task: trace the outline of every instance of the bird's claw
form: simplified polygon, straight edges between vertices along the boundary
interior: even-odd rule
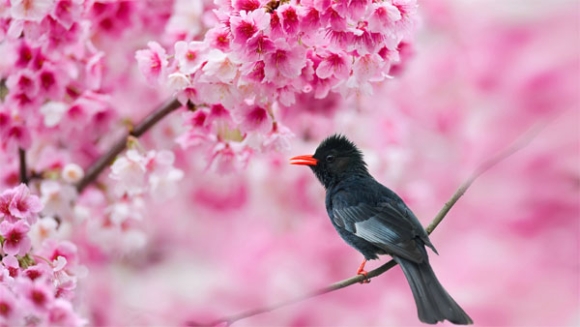
[[[370,279],[368,277],[368,272],[365,271],[364,268],[367,261],[365,258],[359,267],[357,271],[357,275],[362,275],[366,278],[364,280],[359,283],[363,284],[367,284],[370,283]]]
[[[367,272],[363,270],[359,270],[357,273],[357,275],[361,275],[364,276],[365,280],[364,278],[360,283],[361,284],[367,284],[371,282],[371,281],[368,277],[368,272]]]

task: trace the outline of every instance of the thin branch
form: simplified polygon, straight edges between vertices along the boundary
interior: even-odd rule
[[[431,234],[455,204],[465,193],[475,180],[484,173],[499,163],[523,148],[529,144],[545,125],[540,125],[532,128],[510,146],[480,165],[471,176],[463,183],[460,186],[450,199],[438,213],[426,229],[427,233]],[[215,320],[206,324],[201,324],[189,321],[186,325],[191,326],[214,326],[223,325],[228,326],[239,320],[264,313],[270,312],[279,308],[283,307],[314,297],[334,291],[362,282],[366,276],[358,275],[330,285],[273,305],[253,309],[234,315]],[[395,260],[391,260],[375,269],[369,272],[366,278],[370,279],[380,275],[393,268],[396,264]]]
[[[19,162],[19,174],[20,182],[26,184],[28,184],[27,168],[26,159],[26,153],[24,149],[20,148],[18,148]]]
[[[93,163],[87,170],[84,178],[79,181],[76,186],[77,191],[80,193],[91,183],[95,180],[104,169],[113,162],[116,157],[126,148],[127,142],[127,138],[130,136],[139,137],[142,135],[163,118],[173,111],[182,106],[176,99],[172,99],[167,102],[155,110],[146,117],[129,132],[127,133],[120,139],[104,154]]]

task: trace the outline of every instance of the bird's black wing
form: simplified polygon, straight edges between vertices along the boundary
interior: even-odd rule
[[[332,218],[335,224],[391,254],[416,262],[421,262],[426,259],[422,248],[424,244],[432,247],[424,230],[418,222],[414,216],[405,205],[393,199],[386,199],[376,205],[372,205],[365,203],[351,204],[347,201],[340,201],[340,195],[336,194],[332,209]]]

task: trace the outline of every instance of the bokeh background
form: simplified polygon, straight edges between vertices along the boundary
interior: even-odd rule
[[[282,301],[354,275],[362,257],[335,234],[324,209],[324,190],[307,168],[288,165],[292,155],[312,153],[322,139],[336,131],[345,134],[361,147],[374,177],[400,194],[426,226],[452,194],[484,162],[523,137],[529,144],[479,178],[430,237],[441,255],[431,254],[431,264],[445,288],[480,326],[576,326],[580,324],[580,4],[574,0],[418,1],[421,18],[417,36],[402,49],[403,63],[392,70],[393,78],[380,84],[372,96],[344,100],[334,94],[323,100],[301,97],[294,106],[281,113],[280,120],[294,132],[290,152],[253,155],[246,169],[225,176],[207,169],[207,158],[194,150],[182,150],[173,142],[183,127],[183,118],[176,112],[140,141],[147,148],[172,148],[185,175],[173,197],[153,199],[142,204],[145,213],[130,235],[101,235],[88,228],[68,235],[79,248],[80,262],[88,268],[88,275],[79,281],[74,302],[93,326],[183,325],[189,322],[204,322]],[[96,47],[105,50],[103,84],[116,86],[108,91],[120,116],[137,120],[170,94],[148,86],[136,67],[134,50],[144,48],[149,40],[170,44],[179,32],[171,28],[191,21],[190,33],[197,33],[212,20],[203,11],[211,2],[173,1],[137,1],[118,4],[111,1],[97,19],[100,29],[93,38]],[[357,285],[236,322],[235,326],[420,326],[411,292],[401,270],[397,267],[364,285]],[[81,204],[97,206],[103,201],[95,189],[88,189]],[[386,257],[367,266],[370,270],[390,259]]]

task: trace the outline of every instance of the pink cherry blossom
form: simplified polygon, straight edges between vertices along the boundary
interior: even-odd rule
[[[253,131],[260,132],[264,133],[272,129],[272,120],[270,115],[267,109],[259,105],[252,104],[250,105],[243,105],[237,108],[234,112],[234,119],[237,120],[242,131],[247,132]]]
[[[148,50],[138,50],[135,55],[139,68],[149,82],[150,83],[154,84],[158,82],[165,77],[165,71],[167,67],[168,63],[167,56],[165,50],[158,43],[154,42],[148,42]]]
[[[189,84],[190,86],[190,81],[186,75],[182,73],[178,72],[167,75],[168,76],[168,80],[167,84],[170,89],[177,92],[182,90],[186,88]]]
[[[320,78],[324,79],[333,76],[340,79],[346,78],[349,74],[350,70],[350,64],[347,57],[341,53],[330,53],[324,57],[318,66],[316,70],[316,75]]]
[[[175,45],[175,56],[179,64],[180,69],[183,73],[188,74],[195,73],[201,66],[205,57],[207,50],[207,45],[202,42],[196,41],[192,41],[188,43],[183,41],[178,41]]]
[[[300,25],[300,21],[297,6],[289,4],[282,4],[277,10],[278,15],[280,15],[280,22],[283,29],[288,36],[292,36],[296,35],[299,31]]]
[[[27,234],[30,229],[29,224],[22,220],[19,220],[14,223],[4,220],[0,225],[0,234],[4,239],[3,245],[2,250],[3,248],[4,253],[11,255],[18,255],[22,256],[26,254],[31,248],[31,241]]]
[[[299,46],[291,47],[281,42],[276,43],[276,48],[277,49],[266,55],[264,60],[265,64],[264,72],[266,81],[277,82],[284,81],[284,78],[291,79],[298,77],[300,74],[302,69],[306,64],[306,58],[305,56],[306,52],[303,47]]]
[[[76,198],[77,194],[74,188],[70,185],[63,184],[54,180],[44,180],[40,185],[40,191],[41,195],[40,200],[43,206],[42,212],[46,215],[53,216],[57,215],[63,218],[70,218],[72,214],[71,202],[72,204]]]
[[[224,52],[230,50],[231,33],[227,29],[223,28],[213,28],[206,33],[206,39],[209,43],[209,46],[213,49],[219,50]]]
[[[30,191],[26,185],[21,184],[14,189],[13,193],[3,193],[2,197],[7,196],[10,194],[11,198],[8,207],[8,213],[13,216],[25,220],[29,224],[33,224],[37,219],[37,214],[42,210],[42,205],[38,197],[34,195],[30,194]]]
[[[218,50],[213,50],[207,54],[209,58],[203,68],[204,75],[199,81],[207,81],[209,82],[216,81],[224,83],[232,83],[238,72],[237,62],[233,61],[228,55]]]
[[[39,88],[39,86],[37,82],[38,78],[34,76],[32,71],[28,70],[24,70],[17,74],[11,75],[6,82],[7,87],[16,92],[20,92],[31,98],[36,96]]]
[[[166,199],[175,195],[178,191],[177,182],[183,179],[184,175],[183,171],[174,167],[175,157],[174,153],[170,151],[159,151],[155,156],[148,164],[150,172],[148,179],[151,191],[156,197],[158,199]]]
[[[3,132],[3,139],[1,145],[8,151],[14,151],[18,148],[26,149],[30,148],[32,142],[32,138],[28,129],[20,123],[13,124]]]
[[[53,8],[51,15],[53,17],[61,24],[68,29],[72,26],[74,22],[80,19],[83,11],[83,0],[58,0]]]
[[[73,163],[69,163],[64,166],[61,174],[62,178],[64,181],[72,184],[77,182],[84,176],[84,172],[82,168],[77,164]]]
[[[11,15],[16,19],[28,20],[33,21],[39,22],[48,14],[52,7],[54,2],[53,0],[10,0],[11,6]]]
[[[167,33],[170,35],[180,36],[185,35],[184,40],[190,40],[202,30],[201,18],[204,12],[204,3],[200,1],[176,0],[173,6],[173,12],[165,28]]]
[[[54,294],[49,285],[43,277],[38,279],[32,280],[25,279],[24,282],[19,285],[19,290],[22,295],[26,306],[30,313],[42,317],[46,315],[50,306],[54,300]]]
[[[290,129],[284,126],[279,123],[275,122],[273,125],[272,130],[267,134],[266,138],[263,142],[262,147],[267,151],[285,152],[289,152],[291,148],[291,141],[295,136]]]
[[[16,296],[2,283],[0,286],[0,323],[4,324],[7,326],[13,325],[17,325],[22,314],[22,310],[19,306],[19,303]]]
[[[76,313],[74,308],[70,301],[65,300],[57,298],[53,302],[49,309],[48,318],[48,323],[52,326],[80,326],[84,325],[88,322],[84,319],[83,319]]]
[[[60,102],[51,102],[46,103],[40,107],[40,112],[44,117],[44,125],[48,127],[53,127],[57,125],[61,120],[64,115],[68,109],[68,105],[64,103]]]
[[[220,142],[215,145],[213,149],[211,149],[208,167],[220,174],[227,174],[238,171],[246,167],[251,153],[251,150],[235,143],[230,143]]]
[[[373,11],[369,19],[369,23],[368,25],[369,31],[376,32],[380,32],[380,31],[388,28],[394,24],[394,22],[401,20],[402,16],[400,11],[392,3],[386,2],[382,2],[380,3],[373,3],[372,8]]]
[[[232,16],[230,19],[230,24],[233,37],[233,44],[237,46],[237,48],[241,48],[245,47],[247,42],[261,31],[265,30],[270,25],[270,16],[263,10],[259,9],[251,12],[241,11],[239,16]]]
[[[131,194],[135,194],[143,192],[145,187],[145,179],[146,167],[148,159],[136,150],[131,149],[127,151],[125,156],[119,158],[113,163],[109,177],[114,180],[118,181],[116,185],[117,192],[120,194],[126,193]]]

